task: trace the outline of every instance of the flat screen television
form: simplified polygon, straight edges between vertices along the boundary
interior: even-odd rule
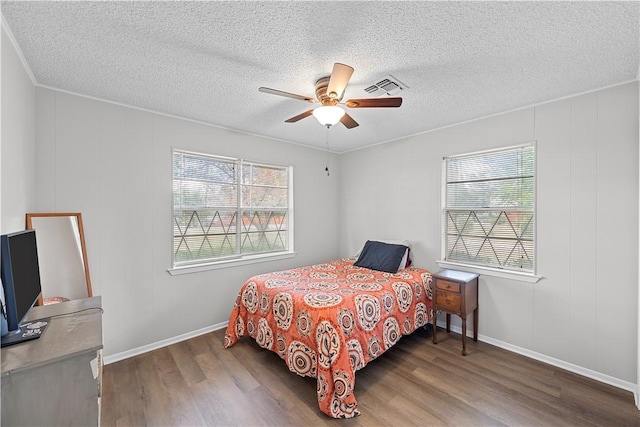
[[[22,329],[21,324],[28,312],[36,302],[41,292],[41,286],[36,237],[35,230],[26,230],[0,236],[0,274],[4,288],[5,306],[4,314],[9,332],[1,337],[2,346],[13,344],[32,339],[39,338],[42,331],[38,328]]]

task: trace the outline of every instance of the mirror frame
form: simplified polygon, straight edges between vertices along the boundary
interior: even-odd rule
[[[39,217],[75,217],[77,221],[83,259],[83,262],[86,280],[88,298],[93,296],[91,283],[85,241],[82,218],[82,214],[78,212],[79,213],[26,213],[26,229],[32,229],[32,218]],[[38,299],[38,305],[42,306],[44,303],[43,298],[41,293]]]

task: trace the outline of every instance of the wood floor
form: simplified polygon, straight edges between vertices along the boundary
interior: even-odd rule
[[[226,351],[222,347],[224,330],[218,331],[106,366],[103,375],[102,426],[204,426],[241,425],[254,426],[317,425],[340,426],[413,425],[498,426],[640,426],[640,414],[630,393],[483,343],[468,340],[468,356],[462,357],[459,334],[439,332],[437,346],[431,343],[431,332],[421,329],[404,338],[393,348],[357,373],[355,391],[361,416],[346,420],[330,419],[317,408],[315,380],[294,375],[275,353],[260,348],[253,340],[245,338]]]

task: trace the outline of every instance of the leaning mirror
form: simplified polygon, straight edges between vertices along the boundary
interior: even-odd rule
[[[40,305],[55,302],[91,297],[92,292],[81,213],[26,213],[26,228],[36,230],[36,236],[42,288],[42,294],[39,300]]]

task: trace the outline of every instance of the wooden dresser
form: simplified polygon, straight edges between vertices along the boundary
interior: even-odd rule
[[[95,426],[99,425],[102,369],[101,352],[103,347],[101,297],[93,297],[44,306],[33,307],[25,320],[33,320],[50,317],[50,322],[42,336],[38,339],[2,348],[1,353],[1,413],[3,425],[20,426]]]
[[[473,312],[474,330],[473,340],[477,342],[478,332],[478,276],[477,274],[451,270],[443,270],[433,275],[435,286],[433,286],[433,305],[434,314],[433,343],[437,345],[437,328],[435,324],[437,320],[437,314],[440,310],[446,313],[446,330],[450,333],[450,326],[451,314],[457,315],[461,318],[462,324],[462,354],[466,356],[466,350],[467,316]]]

